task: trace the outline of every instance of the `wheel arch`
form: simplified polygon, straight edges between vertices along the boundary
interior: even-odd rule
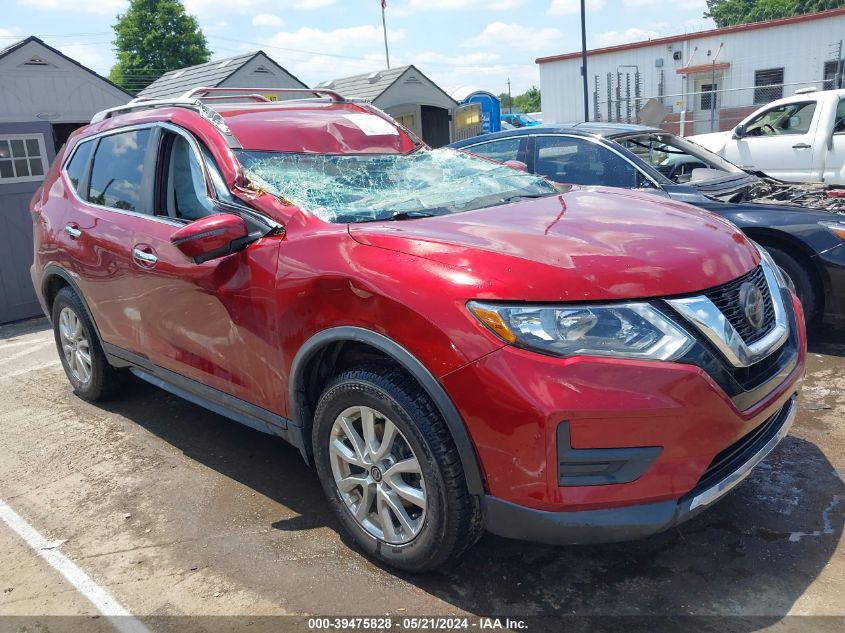
[[[462,417],[449,396],[431,372],[414,356],[402,346],[384,335],[364,328],[349,326],[340,326],[321,331],[306,341],[298,351],[291,366],[289,394],[291,414],[294,424],[300,427],[304,443],[310,446],[311,427],[313,423],[313,403],[309,402],[308,385],[316,370],[315,366],[324,353],[334,354],[340,344],[353,344],[369,348],[393,361],[417,381],[432,400],[445,421],[459,454],[470,494],[477,495],[484,494],[484,485],[480,464]]]
[[[814,259],[815,254],[807,244],[785,232],[763,227],[741,229],[747,236],[762,246],[768,246],[779,249],[792,256],[805,267],[815,287],[817,304],[816,309],[820,310],[824,307],[825,299],[830,287],[830,280],[827,275]]]
[[[60,290],[65,287],[70,287],[76,294],[79,298],[93,326],[99,342],[102,346],[103,341],[98,328],[96,321],[84,295],[69,272],[55,264],[51,264],[46,267],[42,275],[41,290],[44,306],[48,319],[52,321],[52,311],[55,298]]]

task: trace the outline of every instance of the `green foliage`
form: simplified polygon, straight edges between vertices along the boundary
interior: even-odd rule
[[[180,0],[131,0],[126,13],[120,14],[114,27],[117,62],[110,72],[110,79],[131,92],[138,92],[151,83],[166,71],[207,62],[210,56],[205,37],[200,29],[196,18],[187,14]]]
[[[707,0],[708,11],[703,15],[713,19],[717,26],[721,27],[806,14],[845,6],[845,0]]]
[[[519,112],[538,112],[541,108],[541,95],[540,90],[535,86],[533,86],[523,94],[513,97],[512,105],[508,93],[503,93],[498,95],[501,105],[502,112],[506,113],[510,111]]]

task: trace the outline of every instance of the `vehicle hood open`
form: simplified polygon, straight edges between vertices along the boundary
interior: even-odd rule
[[[717,154],[723,150],[727,142],[732,137],[733,131],[723,131],[690,136],[685,138]]]
[[[416,256],[460,270],[461,283],[472,287],[475,298],[546,301],[612,300],[689,294],[726,283],[751,270],[760,260],[755,248],[734,225],[717,216],[685,204],[663,200],[649,194],[605,188],[573,188],[566,193],[474,211],[414,220],[350,224],[350,235],[360,243]]]

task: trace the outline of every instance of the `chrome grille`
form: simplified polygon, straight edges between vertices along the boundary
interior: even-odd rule
[[[705,294],[731,324],[746,344],[751,344],[763,338],[772,328],[775,322],[775,312],[769,288],[762,267],[758,266],[755,269],[735,280],[706,292]],[[740,288],[746,281],[753,284],[761,291],[764,301],[764,317],[762,326],[756,331],[746,318],[743,307],[740,301]]]

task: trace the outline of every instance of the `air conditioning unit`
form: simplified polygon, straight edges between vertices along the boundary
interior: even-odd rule
[[[674,51],[672,55],[673,60],[676,61],[681,61],[682,59],[682,51]]]

